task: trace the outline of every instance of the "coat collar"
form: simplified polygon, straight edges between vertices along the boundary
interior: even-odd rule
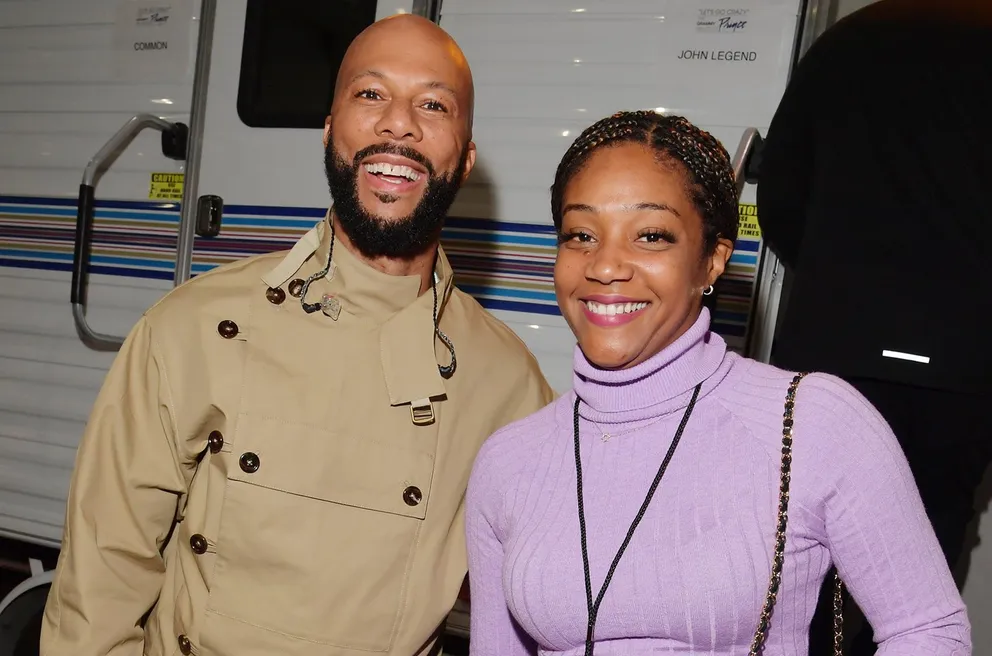
[[[438,358],[447,363],[448,352],[434,334],[433,316],[434,300],[431,290],[419,295],[420,279],[416,276],[392,276],[373,269],[349,251],[340,242],[335,244],[331,268],[325,276],[312,284],[307,295],[308,302],[315,302],[324,294],[332,295],[341,302],[342,324],[357,320],[378,327],[381,365],[391,405],[410,404],[416,407],[445,394],[444,382],[438,370]],[[268,288],[280,288],[293,281],[306,279],[324,268],[330,243],[330,211],[327,216],[301,238],[274,268],[261,277]],[[453,287],[453,272],[443,250],[439,247],[435,273],[440,321]],[[309,315],[315,320],[331,323],[336,321],[320,312]],[[299,302],[290,295],[286,302]],[[303,309],[297,304],[295,310],[303,314]]]

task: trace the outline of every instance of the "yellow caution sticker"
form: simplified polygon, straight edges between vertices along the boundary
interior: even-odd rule
[[[758,221],[756,204],[749,204],[741,203],[739,206],[739,220],[738,237],[743,239],[756,240],[761,240],[761,232]]]
[[[149,199],[154,200],[182,201],[184,174],[180,173],[151,173]]]

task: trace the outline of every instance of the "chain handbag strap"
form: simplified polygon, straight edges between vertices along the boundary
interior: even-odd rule
[[[765,601],[762,608],[758,625],[749,652],[749,656],[758,656],[762,653],[772,613],[780,586],[785,549],[791,470],[795,399],[799,384],[807,374],[799,373],[792,379],[787,393],[783,418],[782,452],[776,536],[770,581]],[[835,572],[834,579],[833,612],[834,644],[834,656],[843,656],[843,632],[842,583],[839,575]]]

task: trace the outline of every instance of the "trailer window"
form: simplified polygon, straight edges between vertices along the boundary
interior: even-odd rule
[[[377,0],[248,0],[237,104],[238,113],[242,121],[250,127],[271,128],[321,128],[329,110],[337,71],[347,47],[357,34],[375,21]]]

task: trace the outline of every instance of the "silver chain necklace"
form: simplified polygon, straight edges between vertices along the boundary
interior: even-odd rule
[[[652,420],[652,421],[619,431],[610,431],[603,428],[604,427],[594,420],[590,419],[589,420],[601,433],[600,440],[605,443],[610,441],[612,438],[627,434],[653,425],[665,417],[659,417]]]

